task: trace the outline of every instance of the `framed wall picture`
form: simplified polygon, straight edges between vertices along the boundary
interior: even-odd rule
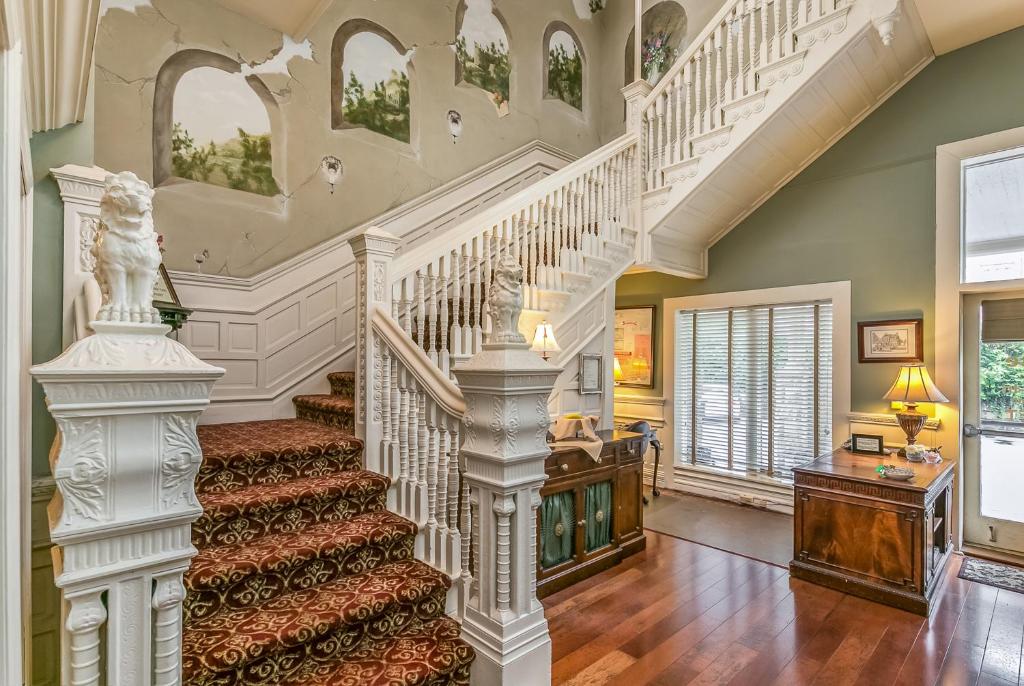
[[[153,292],[153,307],[168,306],[181,307],[181,303],[171,281],[164,265],[161,262],[159,269]]]
[[[599,394],[603,392],[603,360],[600,354],[579,353],[579,385],[578,390],[581,395],[588,394]]]
[[[615,385],[623,387],[653,388],[655,375],[655,348],[654,325],[656,313],[656,306],[616,308],[614,327]]]
[[[871,321],[858,323],[858,348],[859,362],[864,363],[886,362],[909,363],[924,363],[923,340],[923,319],[902,320]]]

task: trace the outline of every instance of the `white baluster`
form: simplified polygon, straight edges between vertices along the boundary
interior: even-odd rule
[[[714,89],[713,84],[712,57],[713,49],[710,36],[702,46],[702,51],[704,63],[704,72],[703,77],[704,89],[704,107],[702,111],[702,116],[706,117],[705,122],[708,131],[713,130],[715,126],[712,107],[713,93]]]
[[[154,613],[154,686],[178,686],[181,682],[181,652],[182,604],[185,598],[185,589],[181,580],[181,573],[175,573],[156,579],[152,602]]]
[[[739,16],[737,17],[739,33],[737,43],[738,52],[737,65],[741,86],[739,95],[745,95],[752,92],[748,79],[748,72],[752,73],[752,69],[750,70],[746,69],[745,61],[746,35],[747,28],[746,23],[746,0],[741,0],[739,7]]]
[[[782,56],[780,42],[781,42],[782,30],[780,19],[781,15],[780,9],[781,9],[782,0],[772,0],[774,25],[772,34],[771,53],[773,56],[773,60]]]
[[[769,12],[767,4],[767,0],[760,0],[761,24],[761,33],[760,66],[766,65],[770,63],[769,56],[769,48],[768,25]]]
[[[419,346],[425,351],[427,350],[426,331],[427,308],[426,303],[426,275],[422,268],[416,271],[416,285],[417,339]]]
[[[427,330],[428,339],[426,348],[428,356],[433,364],[437,366],[439,362],[438,352],[436,346],[436,342],[438,333],[437,282],[437,278],[434,265],[432,261],[427,267],[426,283],[428,290],[426,294],[427,316],[428,325]]]
[[[440,367],[447,376],[450,370],[450,356],[448,335],[449,331],[449,281],[448,274],[449,268],[446,268],[445,259],[443,255],[439,260],[439,287],[440,309],[439,319],[440,329],[440,347],[439,351]]]
[[[66,596],[70,608],[66,622],[66,629],[69,633],[69,649],[70,653],[68,683],[74,686],[99,686],[101,682],[100,666],[101,662],[101,634],[100,629],[107,619],[106,609],[101,596],[102,591],[94,591],[78,596]]]
[[[471,290],[472,308],[470,323],[472,328],[471,339],[471,352],[475,354],[480,348],[482,341],[482,331],[480,323],[482,293],[481,288],[481,276],[482,267],[479,240],[475,237],[472,242],[472,257],[471,261],[474,268]]]
[[[725,71],[723,97],[723,103],[733,100],[737,97],[733,76],[734,40],[732,27],[736,19],[736,11],[735,7],[729,15],[729,18],[723,26],[724,34],[726,38],[725,47]]]

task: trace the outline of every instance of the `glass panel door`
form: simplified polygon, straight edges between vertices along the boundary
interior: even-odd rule
[[[1024,482],[1024,297],[1024,293],[1012,292],[995,294],[972,294],[964,298],[963,461],[965,506],[964,511],[964,538],[967,543],[996,549],[1015,554],[1024,554],[1024,499],[1020,495],[1020,484]]]

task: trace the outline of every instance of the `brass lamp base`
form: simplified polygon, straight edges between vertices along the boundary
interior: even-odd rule
[[[900,426],[907,436],[907,444],[911,445],[916,443],[916,437],[925,426],[928,417],[929,416],[916,410],[916,403],[907,403],[904,410],[896,414],[897,419]]]

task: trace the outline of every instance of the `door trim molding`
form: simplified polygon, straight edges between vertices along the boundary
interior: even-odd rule
[[[1022,280],[977,284],[961,284],[961,162],[966,159],[1024,145],[1024,127],[1018,127],[936,147],[936,225],[934,365],[935,382],[952,401],[947,404],[936,404],[936,415],[942,422],[936,435],[943,448],[944,457],[959,462],[961,430],[960,408],[963,400],[961,385],[962,363],[962,338],[963,294],[971,292],[997,292],[1024,288]],[[963,547],[963,482],[959,469],[955,479],[953,511],[955,515],[953,525],[954,539],[959,549]]]

